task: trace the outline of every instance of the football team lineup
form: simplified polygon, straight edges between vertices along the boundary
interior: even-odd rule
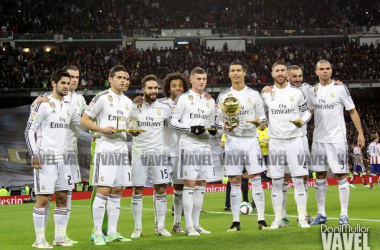
[[[347,87],[331,79],[332,69],[329,61],[322,59],[317,62],[315,72],[320,82],[314,86],[302,83],[302,69],[297,65],[288,66],[284,61],[277,61],[272,66],[273,86],[264,88],[262,93],[245,86],[246,65],[238,60],[232,61],[228,69],[232,87],[220,93],[216,101],[206,92],[207,74],[202,68],[196,67],[190,73],[189,79],[179,73],[167,74],[162,85],[164,98],[158,99],[158,78],[153,75],[144,76],[141,84],[143,96],[132,101],[122,93],[128,89],[130,79],[125,67],[120,65],[114,66],[109,73],[110,88],[96,95],[87,107],[82,95],[75,94],[75,82],[80,71],[75,66],[70,65],[53,73],[51,80],[54,91],[43,99],[37,99],[33,106],[25,134],[34,174],[37,200],[33,210],[33,220],[36,238],[33,248],[52,248],[56,246],[79,246],[82,242],[70,238],[67,233],[70,216],[75,216],[75,210],[85,208],[72,203],[72,191],[75,183],[81,182],[78,164],[64,164],[65,150],[76,152],[79,127],[93,132],[90,182],[93,188],[91,200],[92,241],[95,246],[102,246],[117,242],[136,241],[146,235],[146,218],[150,218],[143,193],[148,175],[153,185],[153,219],[149,220],[153,226],[155,234],[163,238],[178,234],[203,238],[209,235],[225,233],[234,234],[244,230],[242,217],[255,211],[256,230],[276,232],[288,227],[304,234],[330,222],[345,226],[349,225],[348,215],[350,187],[355,187],[348,179],[348,159],[345,124],[343,109],[347,110],[358,133],[357,146],[360,150],[365,144],[361,121]],[[214,206],[215,200],[207,198],[206,187],[207,181],[215,178],[210,141],[219,132],[223,134],[221,145],[224,149],[223,170],[229,181],[227,196],[231,213],[221,213],[214,209],[206,210],[209,201]],[[338,186],[335,200],[328,202],[341,212],[332,218],[330,208],[326,206],[328,170],[336,177]],[[50,197],[54,192],[56,201],[54,212],[55,233],[52,246],[46,239],[50,209]],[[170,181],[173,185],[173,224],[168,231],[166,226],[168,202],[166,187]],[[129,224],[134,224],[130,237],[122,236],[128,231],[120,225],[121,209],[131,209],[133,216]],[[207,224],[212,217],[232,214],[232,223],[229,228]],[[242,185],[251,182],[251,202],[242,202]],[[308,142],[306,125],[314,117],[314,133],[311,150]],[[116,161],[117,157],[128,154],[127,139],[132,136],[131,160]],[[262,176],[271,178],[271,194],[269,198],[263,187]],[[124,186],[133,187],[132,198],[121,199]],[[374,136],[374,157],[380,157],[379,136]],[[55,164],[45,163],[42,152],[48,152],[54,156]],[[309,171],[316,173],[315,187],[309,187]],[[288,199],[287,191],[290,180],[294,188],[294,199]],[[377,164],[370,162],[374,166],[370,186],[377,181]],[[272,204],[273,215],[266,213],[269,199]],[[353,220],[374,223],[380,222],[369,218]],[[287,202],[293,205],[288,209],[297,215],[288,216]],[[121,206],[126,200],[130,201],[130,207]],[[317,201],[308,206],[312,197]],[[271,218],[272,222],[268,225],[265,218]],[[326,159],[326,161],[314,161],[310,159]],[[182,213],[185,223],[182,227]],[[311,211],[317,215],[313,219]]]

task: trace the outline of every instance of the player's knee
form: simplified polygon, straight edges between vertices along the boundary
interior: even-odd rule
[[[173,184],[173,186],[174,190],[181,191],[183,190],[184,185],[182,184]]]
[[[45,208],[46,206],[50,201],[50,196],[40,195],[37,196],[37,201],[36,203],[37,207]]]
[[[291,180],[291,175],[289,174],[285,174],[284,177],[284,182],[289,182],[290,178]]]
[[[154,185],[155,190],[156,194],[161,195],[165,194],[166,190],[166,184],[157,184],[159,185]]]
[[[142,194],[143,190],[143,187],[135,186],[133,188],[133,194],[138,195]]]
[[[121,187],[113,187],[112,189],[111,187],[110,194],[118,195],[121,195],[122,193],[123,188]]]
[[[231,176],[230,179],[230,183],[233,184],[241,184],[242,180],[242,176]]]
[[[341,180],[345,179],[347,175],[345,174],[336,174],[336,178],[339,180]]]

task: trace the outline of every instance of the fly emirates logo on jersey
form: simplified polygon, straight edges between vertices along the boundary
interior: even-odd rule
[[[198,108],[197,111],[197,113],[190,113],[190,118],[193,119],[208,119],[208,116],[205,110],[203,109]]]
[[[278,108],[271,108],[270,112],[271,112],[272,115],[276,115],[287,114],[295,113],[296,111],[296,109],[294,108],[287,107],[289,106],[284,104],[280,104],[279,103]]]
[[[155,121],[155,118],[148,116],[146,116],[145,119],[145,121],[137,121],[138,126],[141,127],[159,127],[161,126],[163,122],[161,121]]]
[[[123,118],[124,112],[120,110],[117,110],[117,114],[116,116],[112,114],[108,115],[108,120],[111,121],[116,121],[118,119]]]
[[[319,99],[317,104],[314,105],[314,108],[317,109],[334,109],[335,105],[334,107],[334,104],[331,104],[327,103],[327,101],[323,99]]]
[[[69,129],[70,124],[68,123],[66,123],[66,119],[61,117],[59,117],[59,122],[51,122],[50,124],[50,128],[60,128]]]
[[[241,116],[249,114],[253,112],[253,109],[245,110],[245,106],[241,105],[240,107],[240,111],[239,111],[238,115]]]

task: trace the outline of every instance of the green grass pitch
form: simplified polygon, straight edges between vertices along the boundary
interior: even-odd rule
[[[241,221],[242,231],[236,232],[226,232],[232,222],[232,213],[223,211],[225,193],[206,193],[203,208],[206,212],[201,214],[200,224],[206,229],[211,231],[212,235],[202,235],[198,237],[189,237],[182,235],[175,235],[167,238],[156,236],[154,232],[154,221],[152,197],[148,196],[144,197],[143,227],[143,237],[129,242],[110,243],[103,247],[96,247],[90,240],[92,224],[89,200],[81,200],[73,201],[73,206],[68,228],[68,234],[73,239],[80,242],[71,249],[176,249],[208,249],[216,249],[220,250],[227,249],[298,249],[322,249],[322,245],[320,233],[320,226],[314,226],[309,229],[300,229],[296,223],[296,210],[293,189],[288,189],[288,213],[292,227],[262,231],[258,230],[256,211],[251,215],[241,215]],[[32,215],[33,204],[29,204],[0,206],[0,233],[1,241],[0,249],[30,249],[35,239]],[[376,183],[375,190],[370,190],[362,185],[356,185],[356,188],[350,190],[349,216],[351,227],[359,224],[370,228],[369,233],[369,245],[372,250],[380,248],[380,207],[379,203],[380,187]],[[338,226],[340,210],[338,186],[329,186],[327,195],[326,206],[329,226]],[[134,224],[131,209],[131,198],[122,198],[122,208],[118,226],[118,230],[124,237],[130,237],[133,230]],[[270,190],[265,190],[266,200],[266,220],[269,225],[274,218],[270,194]],[[308,213],[314,217],[317,209],[315,200],[314,187],[309,187]],[[54,228],[53,212],[51,212],[46,234],[47,241],[52,243]],[[171,230],[173,218],[168,210],[166,222],[166,227]],[[168,208],[171,208],[172,196],[168,194]]]

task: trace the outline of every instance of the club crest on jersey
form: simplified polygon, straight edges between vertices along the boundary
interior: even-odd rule
[[[330,95],[331,98],[334,98],[335,96],[336,95],[332,92]]]
[[[274,100],[275,92],[276,91],[271,91],[271,96],[272,100]]]
[[[188,97],[190,101],[193,101],[193,97],[194,96],[190,95]]]
[[[70,114],[70,111],[68,109],[67,111],[67,115],[69,118]]]
[[[104,176],[101,176],[100,179],[101,182],[104,182],[105,179]]]
[[[108,98],[109,102],[113,102],[113,97],[110,95],[108,95]]]
[[[249,98],[248,97],[247,102],[251,104],[252,102],[251,98]]]
[[[78,99],[77,104],[77,106],[80,106],[80,103]]]
[[[89,111],[93,110],[94,106],[94,104],[92,101],[88,107],[88,109]]]
[[[315,97],[317,95],[318,87],[315,87],[314,89]]]
[[[208,109],[209,107],[209,103],[207,101],[206,106]]]
[[[49,102],[51,108],[54,109],[55,109],[55,103],[53,102]]]
[[[292,95],[290,98],[291,103],[292,102],[294,102],[294,97]]]
[[[157,116],[161,116],[161,110],[157,110],[157,112],[156,110]]]
[[[188,175],[187,171],[185,171],[184,174],[186,177]]]
[[[137,108],[139,111],[140,113],[142,109],[142,104],[137,104]]]
[[[127,103],[126,108],[126,110],[129,111],[129,107]]]
[[[41,190],[45,190],[46,189],[45,185],[41,185]]]

